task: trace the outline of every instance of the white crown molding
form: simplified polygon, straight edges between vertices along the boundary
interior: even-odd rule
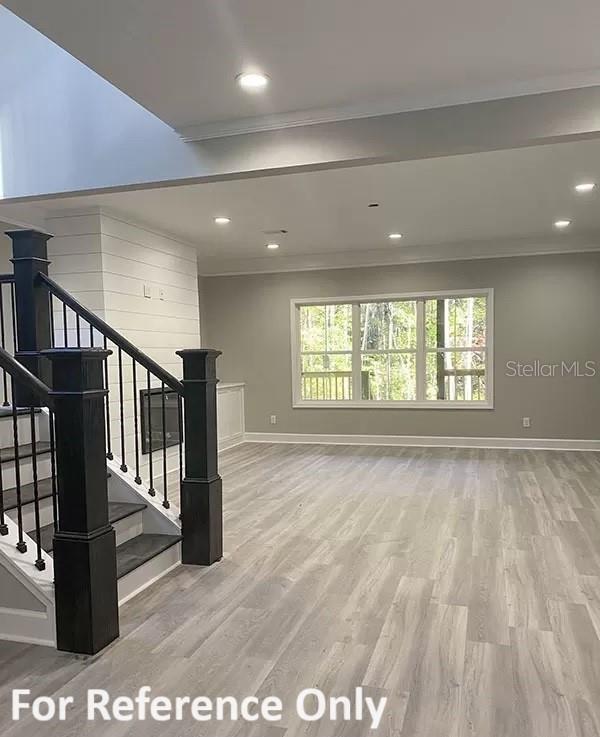
[[[339,251],[327,253],[286,256],[261,257],[250,259],[203,259],[199,254],[198,263],[199,275],[203,277],[280,273],[355,268],[439,262],[550,255],[569,253],[583,253],[600,251],[600,234],[572,239],[568,241],[550,238],[546,241],[541,239],[516,239],[508,241],[455,243],[429,246],[357,251]]]
[[[492,449],[524,449],[545,450],[600,451],[600,440],[572,439],[557,439],[553,438],[543,439],[518,438],[470,437],[435,436],[373,435],[361,435],[311,434],[252,432],[245,432],[245,442],[266,443],[343,445],[365,445],[407,447],[483,448]]]
[[[600,85],[600,70],[586,71],[482,88],[443,90],[427,94],[409,94],[336,106],[294,111],[244,118],[191,124],[179,127],[177,131],[184,141],[190,142],[311,125],[372,117],[465,104],[518,97],[527,95]]]

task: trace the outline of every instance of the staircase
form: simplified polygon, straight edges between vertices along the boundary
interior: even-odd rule
[[[4,400],[0,409],[0,638],[42,644],[73,652],[96,653],[118,636],[118,607],[180,564],[210,565],[222,557],[221,482],[217,472],[215,351],[201,349],[181,350],[184,381],[177,380],[47,277],[46,235],[29,230],[9,233],[13,241],[14,275],[0,275],[0,367]]]

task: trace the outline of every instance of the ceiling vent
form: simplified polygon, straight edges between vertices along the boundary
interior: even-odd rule
[[[287,234],[289,230],[283,229],[273,229],[271,230],[267,230],[262,232],[266,235],[274,235]]]

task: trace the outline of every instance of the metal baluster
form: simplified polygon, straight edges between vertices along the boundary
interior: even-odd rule
[[[76,335],[77,347],[80,348],[81,346],[81,334],[80,317],[78,313],[76,313]]]
[[[4,294],[3,283],[0,287],[0,333],[1,345],[3,349],[6,349],[5,334],[5,322],[3,298]],[[6,370],[2,369],[3,381],[3,390],[4,398],[2,406],[9,406],[8,397],[8,387]]]
[[[161,382],[161,403],[162,425],[163,455],[163,481],[164,485],[163,490],[163,500],[162,504],[164,508],[168,509],[170,505],[168,498],[167,458],[167,441],[166,418],[166,405],[165,386],[164,382]]]
[[[32,462],[33,488],[34,492],[34,513],[36,541],[36,553],[37,557],[35,565],[38,570],[44,570],[46,566],[43,557],[41,543],[41,528],[40,519],[39,496],[37,456],[36,426],[35,425],[35,409],[30,407],[30,419]]]
[[[107,448],[107,459],[112,460],[114,457],[112,451],[111,426],[110,413],[110,394],[109,379],[108,356],[104,360],[104,378],[105,388],[107,391],[105,398],[106,420],[106,424],[107,430],[106,434]],[[107,350],[107,339],[104,335],[103,344],[104,349]]]
[[[10,287],[11,316],[12,328],[13,355],[16,355],[18,348],[16,316],[16,290],[14,282],[9,285]],[[11,406],[13,404],[14,390],[14,383],[11,376],[9,387],[10,401]]]
[[[89,333],[90,343],[90,347],[94,348],[94,336],[93,327],[90,323],[89,325]]]
[[[53,307],[53,295],[49,292],[49,311],[51,331],[50,337],[51,343],[51,347],[54,348],[55,346],[55,325]]]
[[[147,369],[147,395],[148,417],[148,441],[149,463],[149,490],[148,492],[150,496],[155,496],[156,492],[154,488],[153,479],[153,454],[152,423],[151,400],[151,382],[150,371]]]
[[[132,359],[133,383],[133,393],[134,415],[134,429],[135,451],[135,483],[139,484],[143,483],[140,476],[139,447],[138,422],[138,406],[137,387],[136,364],[135,359]]]
[[[16,547],[19,552],[24,553],[27,551],[27,545],[24,539],[22,506],[20,464],[18,428],[18,421],[17,410],[15,402],[13,400],[12,409],[13,437],[14,449],[15,484],[16,488],[17,510],[18,540]],[[14,381],[11,380],[11,396],[15,396],[14,385]]]
[[[68,347],[68,326],[67,311],[67,307],[65,303],[63,303],[63,319],[64,341],[64,347]]]
[[[54,413],[49,410],[49,425],[50,447],[51,473],[52,495],[53,520],[55,533],[58,529],[58,507],[57,488],[56,467],[55,444],[54,417]]]
[[[120,467],[121,471],[126,472],[128,469],[126,464],[125,451],[124,415],[124,403],[123,382],[122,359],[122,352],[121,348],[118,348],[118,369],[119,391],[120,415],[121,450],[121,458],[122,462]]]
[[[16,299],[15,294],[15,285],[13,281],[10,288],[11,300],[12,326],[13,330],[13,355],[17,352],[18,348],[17,337],[16,312],[16,308],[15,303]],[[12,391],[13,385],[11,380],[11,403],[12,401]]]
[[[183,437],[184,433],[183,412],[183,405],[181,396],[177,393],[178,415],[179,446],[179,453],[180,485],[182,484],[184,476],[183,459]]]
[[[3,478],[2,461],[1,450],[0,452],[0,536],[8,535],[9,531],[6,522],[5,518],[4,499]]]

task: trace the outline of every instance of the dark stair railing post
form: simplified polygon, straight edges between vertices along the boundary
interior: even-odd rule
[[[53,544],[57,638],[57,649],[76,653],[95,654],[119,636],[115,532],[109,523],[105,445],[104,385],[103,362],[110,352],[99,348],[62,348],[44,351],[52,366],[52,390],[50,394],[54,401],[59,522]]]
[[[50,324],[50,307],[47,292],[38,277],[38,273],[48,274],[47,242],[51,236],[34,230],[19,230],[6,232],[12,241],[13,265],[15,284],[16,330],[15,343],[17,348],[15,358],[46,384],[50,385],[50,367],[40,352],[51,347]],[[17,383],[14,388],[16,393],[15,405],[25,407],[40,406],[39,397]]]
[[[176,352],[183,360],[185,472],[181,486],[182,560],[183,564],[210,565],[223,557],[222,482],[218,472],[217,447],[217,396],[216,359],[222,352],[210,349],[189,349]]]

